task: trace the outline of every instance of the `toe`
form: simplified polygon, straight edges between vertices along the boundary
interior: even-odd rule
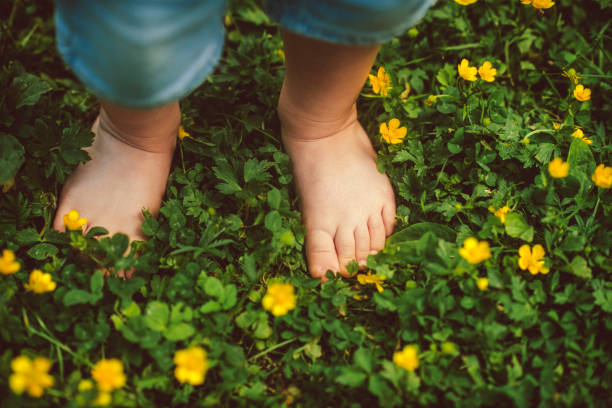
[[[394,202],[384,204],[382,211],[382,217],[385,227],[386,237],[392,234],[395,223],[396,208]]]
[[[386,231],[384,222],[381,215],[374,215],[369,218],[368,223],[368,227],[370,239],[370,250],[373,252],[377,252],[383,249],[385,245]]]
[[[356,260],[357,260],[361,268],[366,266],[366,261],[370,251],[370,235],[367,226],[364,224],[355,228],[354,232]]]
[[[328,269],[337,272],[339,269],[338,260],[332,235],[326,231],[319,229],[307,230],[306,247],[306,253],[309,270],[312,276],[316,278],[321,278],[325,279],[325,275]]]
[[[339,272],[344,276],[348,276],[348,272],[346,268],[347,264],[356,259],[355,246],[354,229],[352,228],[340,227],[336,233],[334,241],[340,269]]]

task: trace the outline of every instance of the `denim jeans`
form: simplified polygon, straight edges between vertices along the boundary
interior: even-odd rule
[[[125,107],[151,107],[165,104],[185,96],[203,82],[220,58],[224,40],[223,19],[227,0],[56,0],[56,33],[59,52],[67,63],[86,86],[101,98]],[[354,45],[381,44],[401,34],[420,19],[435,0],[264,0],[266,10],[270,17],[287,30],[309,37],[334,43]]]

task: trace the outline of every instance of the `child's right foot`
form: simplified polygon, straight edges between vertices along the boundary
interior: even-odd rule
[[[122,128],[116,125],[104,109],[92,127],[95,137],[93,145],[86,149],[92,159],[86,163],[81,164],[67,180],[62,190],[58,207],[53,224],[54,228],[61,231],[65,229],[62,216],[75,208],[88,222],[84,230],[96,226],[104,227],[112,234],[119,232],[127,234],[131,240],[144,238],[141,229],[143,219],[142,210],[146,208],[155,216],[159,212],[167,181],[176,140],[180,116],[178,104],[173,108],[165,107],[159,109],[169,109],[160,123],[155,117],[148,123],[142,120],[147,111],[135,111],[134,116],[127,115]]]

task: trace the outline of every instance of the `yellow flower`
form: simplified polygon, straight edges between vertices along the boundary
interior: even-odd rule
[[[506,215],[510,212],[510,208],[508,206],[504,206],[496,210],[493,206],[488,206],[488,210],[492,213],[499,219],[502,224],[506,222]]]
[[[262,300],[262,305],[264,309],[270,311],[275,316],[279,316],[287,314],[288,312],[296,307],[296,297],[294,293],[294,286],[289,283],[281,283],[277,282],[269,285],[266,293]]]
[[[99,390],[106,392],[110,392],[116,389],[122,388],[126,382],[126,377],[123,371],[123,365],[121,361],[113,358],[114,359],[102,359],[96,363],[92,370],[92,377],[97,382]]]
[[[373,275],[369,271],[366,276],[366,274],[358,274],[357,277],[358,282],[362,285],[369,284],[374,284],[379,292],[381,292],[385,289],[382,287],[383,281],[387,278],[384,276],[375,274]]]
[[[555,130],[559,130],[561,128],[561,124],[556,122],[553,123],[553,127]]]
[[[592,176],[592,181],[598,186],[604,188],[608,188],[612,187],[612,167],[605,166],[604,164],[599,164],[596,168]]]
[[[581,102],[590,100],[591,98],[591,89],[587,88],[585,88],[582,84],[578,84],[574,90],[573,93],[574,97]]]
[[[112,401],[112,398],[110,392],[100,391],[98,392],[97,398],[93,401],[93,405],[96,406],[105,406],[109,405]]]
[[[392,88],[390,84],[390,79],[388,75],[385,71],[384,67],[380,67],[376,76],[369,74],[369,80],[373,90],[374,94],[379,94],[383,96],[388,96],[388,91]]]
[[[57,284],[52,280],[52,276],[37,269],[34,269],[30,274],[29,279],[29,283],[24,284],[25,289],[39,294],[52,291],[56,288]]]
[[[555,4],[553,1],[549,0],[521,0],[521,3],[526,5],[531,4],[536,9],[542,13],[544,13],[542,9],[546,9],[550,8]]]
[[[549,272],[549,268],[546,267],[544,258],[545,252],[542,246],[539,244],[534,245],[532,249],[527,243],[519,248],[519,257],[518,264],[521,269],[524,270],[528,269],[530,273],[534,275],[538,273],[546,274]]]
[[[460,76],[466,80],[471,81],[476,81],[477,79],[476,75],[477,73],[477,68],[474,66],[469,66],[469,60],[468,60],[464,58],[464,60],[463,58],[458,66],[458,72]]]
[[[492,82],[495,80],[494,76],[498,73],[496,69],[492,67],[492,65],[489,61],[485,61],[482,66],[478,68],[478,72],[481,78],[487,82]]]
[[[178,131],[178,137],[181,141],[186,137],[191,137],[189,133],[185,131],[184,127],[181,125],[180,124]]]
[[[47,373],[51,367],[51,361],[43,357],[37,357],[32,360],[29,357],[21,355],[12,360],[11,365],[13,372],[9,379],[9,385],[13,392],[20,394],[26,390],[30,396],[38,398],[42,396],[45,388],[51,387],[54,383],[54,378]]]
[[[87,391],[93,389],[93,383],[91,380],[85,379],[86,380],[81,380],[78,385],[78,391],[81,392]]]
[[[474,3],[478,0],[455,0],[455,2],[461,5],[466,6]]]
[[[199,385],[203,383],[205,379],[206,373],[209,367],[206,351],[200,347],[197,346],[177,351],[174,356],[174,362],[177,365],[174,372],[177,380],[182,383],[188,383],[192,385]]]
[[[592,144],[592,141],[586,137],[585,137],[583,132],[581,128],[577,127],[576,127],[574,132],[570,135],[579,139],[580,139],[587,144]]]
[[[467,261],[471,264],[477,264],[491,257],[491,254],[488,242],[486,241],[478,241],[475,237],[471,237],[464,240],[463,247],[458,250],[459,254]]]
[[[403,350],[395,352],[393,356],[393,360],[395,364],[404,369],[410,371],[415,371],[419,367],[418,348],[414,345],[406,345]]]
[[[563,74],[561,75],[565,76],[570,79],[573,83],[577,85],[582,77],[581,78],[575,70],[576,69],[571,68],[567,71],[563,71]]]
[[[83,218],[78,218],[81,216],[77,210],[72,210],[63,216],[63,221],[67,229],[72,230],[81,230],[83,226],[87,223],[87,219]]]
[[[548,170],[550,175],[554,178],[563,178],[567,177],[569,169],[569,163],[562,160],[561,158],[557,157],[552,160],[548,165]]]
[[[399,128],[400,122],[397,118],[393,118],[387,123],[383,122],[380,126],[380,132],[384,140],[388,143],[393,144],[397,144],[402,143],[402,139],[406,136],[407,132],[407,128],[403,126]]]
[[[4,249],[2,255],[0,258],[0,273],[7,275],[16,273],[20,269],[20,265],[15,259],[15,255],[13,251],[9,249]]]
[[[483,291],[487,290],[489,283],[489,282],[487,278],[482,277],[477,279],[476,283],[479,290]]]

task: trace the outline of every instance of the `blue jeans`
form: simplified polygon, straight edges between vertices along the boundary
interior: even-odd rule
[[[63,58],[86,86],[101,98],[125,107],[154,107],[180,99],[201,84],[220,58],[224,39],[223,19],[227,0],[56,0],[56,32],[58,48]],[[269,16],[287,30],[309,37],[340,44],[359,45],[381,44],[401,34],[420,19],[434,0],[263,0]]]

